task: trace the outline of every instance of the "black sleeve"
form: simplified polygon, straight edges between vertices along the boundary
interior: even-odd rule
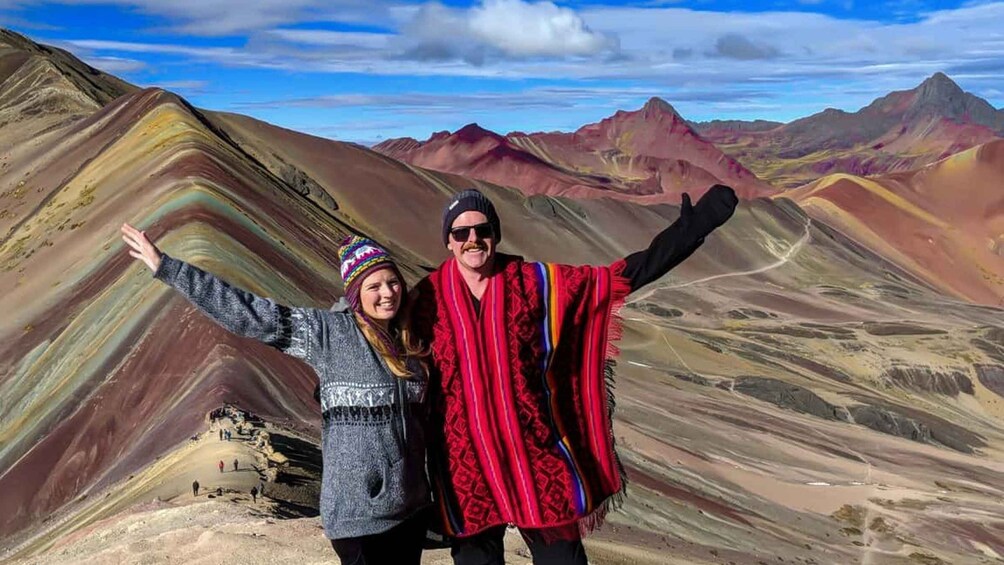
[[[702,245],[706,236],[725,223],[733,214],[738,204],[738,199],[733,188],[720,184],[714,184],[699,200],[696,205],[692,205],[689,195],[685,192],[681,198],[680,216],[674,223],[655,237],[648,249],[633,254],[625,258],[627,265],[623,273],[629,280],[632,292],[656,280],[690,256]]]
[[[690,256],[703,244],[706,235],[705,230],[699,226],[697,222],[689,221],[685,218],[680,218],[655,237],[647,249],[633,253],[624,258],[627,265],[623,273],[630,281],[631,293],[661,277]]]

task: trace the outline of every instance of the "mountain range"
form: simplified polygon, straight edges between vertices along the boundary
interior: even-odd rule
[[[687,122],[665,101],[653,97],[640,111],[620,111],[596,124],[587,125],[572,133],[510,133],[502,136],[471,123],[455,132],[439,132],[422,142],[410,138],[390,139],[375,146],[375,150],[420,166],[514,186],[535,194],[563,194],[575,197],[608,196],[642,202],[677,202],[680,192],[700,193],[709,181],[727,183],[748,199],[803,185],[831,172],[864,175],[913,170],[964,150],[1004,136],[1004,110],[994,109],[988,102],[963,90],[943,73],[936,73],[911,90],[890,93],[856,112],[831,109],[785,124],[763,120]]]
[[[769,123],[743,122],[694,124],[696,131],[764,179],[781,188],[795,187],[830,173],[865,175],[913,170],[959,152],[1004,136],[1004,110],[995,109],[985,100],[964,91],[946,75],[938,72],[913,89],[889,93],[856,112],[849,112],[830,108],[811,116],[771,127]]]
[[[620,111],[596,124],[589,124],[571,133],[511,133],[503,136],[470,124],[452,133],[438,132],[422,143],[411,138],[387,140],[373,147],[376,151],[421,167],[459,174],[499,184],[518,187],[526,193],[585,198],[609,197],[645,204],[658,203],[678,204],[683,191],[698,197],[716,181],[731,185],[744,199],[773,194],[774,189],[702,137],[665,101],[653,97],[638,111]]]
[[[729,152],[748,139],[795,125],[716,123],[737,137],[720,146],[659,99],[571,133],[497,135],[472,125],[425,141],[394,140],[373,149],[299,133],[244,116],[200,109],[164,89],[142,89],[89,67],[69,54],[6,31],[0,39],[0,312],[0,534],[0,555],[32,563],[135,561],[184,562],[225,548],[232,559],[265,555],[277,563],[295,563],[330,550],[316,526],[316,499],[296,492],[316,477],[320,424],[311,369],[266,347],[226,334],[129,257],[117,233],[122,221],[144,228],[164,251],[282,303],[328,308],[341,294],[336,245],[348,233],[367,235],[389,247],[412,284],[447,256],[438,235],[442,207],[456,191],[474,185],[493,198],[507,231],[502,250],[541,260],[600,264],[642,248],[677,216],[682,191],[698,196],[714,181],[733,184],[744,199],[734,217],[678,269],[629,297],[616,380],[617,406],[614,431],[631,485],[624,505],[587,544],[596,563],[639,562],[962,563],[1004,557],[1004,325],[1001,321],[1004,143],[992,138],[940,160],[874,176],[834,172],[787,190]],[[247,476],[268,481],[269,500],[254,504],[234,490],[219,498],[192,498],[190,482],[239,481],[241,473],[218,475],[215,463],[239,448],[252,459]],[[263,448],[217,441],[208,414],[226,404],[255,415],[257,431],[291,439]],[[449,557],[430,551],[428,563]]]

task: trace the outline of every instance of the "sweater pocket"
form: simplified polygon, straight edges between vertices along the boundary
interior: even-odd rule
[[[355,521],[380,517],[374,511],[373,500],[385,496],[390,485],[388,479],[390,463],[383,447],[374,440],[375,429],[361,426],[346,426],[329,435],[329,453],[332,457],[326,457],[323,471],[326,476],[322,487],[321,506],[322,513],[329,517],[325,523],[337,524],[344,521]]]
[[[386,465],[378,472],[372,474],[367,481],[368,491],[370,495],[369,504],[373,518],[390,518],[400,516],[408,510],[409,485],[406,475],[407,469],[403,458]]]
[[[350,520],[394,518],[409,510],[410,499],[415,495],[408,490],[414,490],[413,479],[408,477],[408,460],[393,421],[373,426],[347,426],[333,427],[327,438],[326,452],[333,456],[326,459],[324,472],[327,477],[322,491],[322,512],[326,510],[332,523]]]

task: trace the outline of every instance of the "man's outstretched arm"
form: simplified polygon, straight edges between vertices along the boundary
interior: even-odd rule
[[[692,205],[688,194],[683,194],[680,216],[675,222],[656,236],[647,249],[633,253],[625,258],[626,265],[623,275],[629,279],[632,292],[660,278],[687,258],[703,244],[705,237],[722,225],[730,218],[738,204],[738,200],[732,188],[717,183],[700,199],[696,205]]]

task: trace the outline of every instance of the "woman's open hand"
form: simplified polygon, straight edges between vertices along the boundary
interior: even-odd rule
[[[126,222],[121,226],[122,237],[125,242],[131,249],[129,253],[133,258],[141,260],[144,263],[155,273],[159,268],[161,261],[161,252],[154,244],[149,241],[144,231],[138,230]]]

